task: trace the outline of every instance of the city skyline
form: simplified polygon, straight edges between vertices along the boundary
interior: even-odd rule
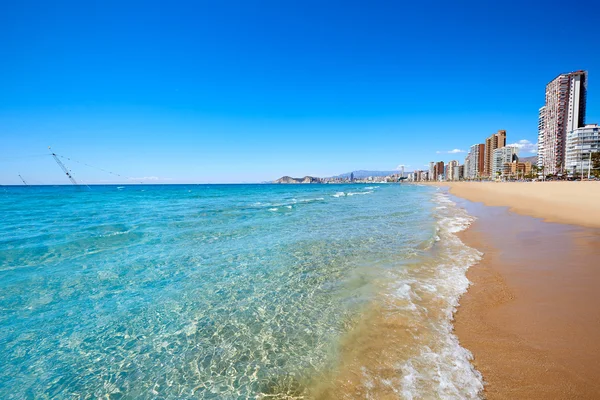
[[[478,2],[459,7],[439,1],[433,5],[346,4],[309,2],[290,4],[264,1],[259,8],[248,3],[166,5],[154,1],[145,6],[108,4],[98,7],[76,2],[30,7],[19,3],[1,5],[0,42],[6,50],[0,70],[0,184],[21,184],[19,173],[31,184],[69,184],[46,150],[49,145],[59,154],[133,179],[122,179],[76,163],[67,163],[75,177],[86,183],[198,183],[263,182],[283,176],[333,176],[358,169],[392,170],[404,164],[406,172],[425,168],[426,160],[462,160],[470,147],[502,128],[509,132],[508,144],[519,144],[522,157],[535,148],[538,135],[538,111],[544,100],[540,89],[561,72],[589,70],[587,122],[600,122],[600,57],[589,50],[589,43],[600,42],[600,32],[584,23],[580,33],[586,40],[572,41],[562,31],[546,26],[543,15],[551,10],[530,6],[514,14],[511,4],[489,5]],[[577,56],[539,60],[538,55],[562,45],[569,46]],[[493,23],[514,26],[507,33],[487,29]],[[590,1],[584,8],[592,10],[598,7]],[[488,15],[484,21],[475,15]]]

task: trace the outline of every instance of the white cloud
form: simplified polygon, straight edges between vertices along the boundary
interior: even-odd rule
[[[518,148],[521,152],[536,154],[537,154],[538,150],[538,145],[539,144],[530,142],[529,140],[523,139],[524,140],[519,140],[518,142],[511,144],[506,145],[509,146]]]
[[[451,154],[466,153],[466,151],[465,150],[457,149],[452,149],[454,150],[444,151],[436,151],[436,154]]]

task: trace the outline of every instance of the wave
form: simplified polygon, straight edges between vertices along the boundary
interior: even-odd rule
[[[108,237],[121,235],[126,234],[131,232],[131,230],[127,230],[125,231],[119,231],[107,233],[105,234],[99,235],[99,237]]]
[[[316,202],[320,201],[324,201],[326,199],[322,197],[317,197],[319,198],[303,199],[298,200],[298,202],[305,203]]]
[[[364,192],[350,192],[346,194],[347,196],[360,195],[365,195],[370,194],[375,192],[371,191],[366,191]]]
[[[465,245],[456,234],[470,225],[474,219],[452,202],[447,195],[436,193],[434,197],[433,215],[435,219],[435,229],[431,233],[431,241],[421,247],[420,255],[412,263],[386,271],[384,279],[389,282],[383,292],[381,301],[376,301],[364,325],[357,330],[359,339],[348,344],[359,364],[348,365],[349,371],[342,366],[341,370],[346,372],[333,391],[341,390],[340,398],[344,397],[346,388],[350,388],[349,394],[360,393],[361,398],[393,398],[420,399],[424,398],[459,399],[479,399],[483,389],[483,377],[471,364],[472,354],[461,346],[453,330],[452,320],[461,296],[470,285],[465,272],[481,259],[482,253]],[[381,370],[389,371],[382,377]],[[446,208],[435,208],[442,205]]]
[[[431,315],[427,315],[427,320],[433,319],[431,340],[418,344],[417,354],[404,362],[400,368],[402,372],[400,390],[405,398],[420,398],[424,397],[478,399],[483,389],[483,379],[481,373],[471,364],[472,356],[469,350],[462,347],[453,331],[452,321],[461,297],[471,285],[466,276],[466,271],[481,259],[482,253],[464,244],[456,234],[468,228],[475,219],[464,210],[458,207],[450,200],[448,194],[436,193],[433,201],[439,205],[433,212],[437,222],[436,237],[436,258],[432,265],[432,274],[426,279],[399,283],[395,295],[408,301],[414,309],[415,319],[421,311],[417,306],[420,302],[419,294],[435,299],[433,304],[441,305],[441,312],[437,320]],[[424,388],[432,382],[437,383],[424,392]]]

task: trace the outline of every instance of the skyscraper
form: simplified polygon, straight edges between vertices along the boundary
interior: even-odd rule
[[[492,176],[492,172],[494,161],[494,151],[497,149],[502,148],[506,146],[506,130],[499,130],[498,132],[492,135],[486,139],[485,146],[484,165],[483,172],[483,176],[496,178]]]
[[[561,74],[546,85],[545,106],[540,109],[538,129],[538,140],[539,144],[538,157],[538,166],[544,167],[544,174],[555,174],[561,172],[565,169],[565,150],[567,133],[584,126],[586,107],[587,81],[587,71],[576,71],[565,74]]]

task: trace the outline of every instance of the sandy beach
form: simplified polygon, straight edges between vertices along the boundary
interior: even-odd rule
[[[516,182],[512,183],[474,182],[447,183],[451,194],[476,202],[482,202],[489,206],[508,206],[510,210],[521,214],[543,219],[547,221],[573,224],[590,227],[600,227],[600,182],[586,181],[582,182]]]
[[[460,236],[465,243],[484,252],[483,260],[467,272],[472,285],[462,298],[455,319],[455,331],[462,345],[473,353],[475,366],[483,374],[486,385],[484,396],[489,399],[600,399],[600,292],[597,288],[600,284],[600,182],[553,182],[549,183],[450,183],[450,194],[478,220]]]

